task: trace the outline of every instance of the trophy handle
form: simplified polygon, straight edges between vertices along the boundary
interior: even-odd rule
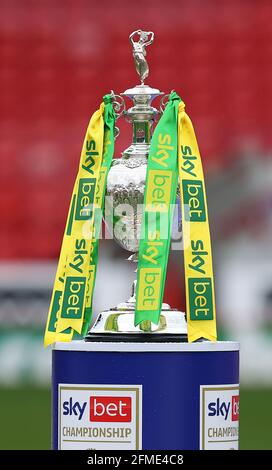
[[[119,137],[120,133],[120,129],[116,126],[114,126],[114,140],[115,140]]]
[[[168,94],[166,94],[161,98],[160,103],[160,112],[162,115],[168,103],[169,99],[169,97],[173,91],[173,90]]]
[[[126,113],[126,109],[125,102],[122,96],[115,94],[113,90],[111,90],[112,104],[114,110],[116,115],[116,121],[123,115]],[[116,125],[114,128],[114,139],[116,140],[120,133],[120,131],[118,127]]]
[[[122,96],[117,94],[116,95],[112,89],[111,91],[112,104],[116,115],[116,119],[118,119],[125,113],[126,109],[125,102]]]

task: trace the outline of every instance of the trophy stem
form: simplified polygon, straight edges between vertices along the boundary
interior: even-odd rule
[[[168,341],[187,341],[187,326],[184,313],[171,308],[168,304],[162,302],[162,307],[159,321],[157,325],[148,320],[143,320],[136,327],[134,321],[136,305],[136,300],[137,278],[132,283],[130,298],[125,302],[120,302],[117,306],[98,315],[94,324],[85,339],[85,341],[125,341],[129,338],[141,338],[140,341],[151,341],[151,335],[154,342],[160,341],[159,337],[163,338],[162,334],[166,335]],[[129,256],[126,260],[138,263],[138,253],[136,252]],[[137,273],[137,266],[135,271]]]

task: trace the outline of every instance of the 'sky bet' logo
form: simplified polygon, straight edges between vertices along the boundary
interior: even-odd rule
[[[190,312],[190,320],[213,320],[213,309],[212,286],[212,282],[211,278],[188,278],[189,288]]]
[[[92,422],[132,422],[132,402],[131,397],[90,396],[89,401],[89,420]],[[71,397],[67,401],[63,402],[63,416],[74,416],[80,421],[87,410],[87,401],[82,402],[76,401]]]
[[[208,405],[208,416],[222,416],[226,421],[230,415],[231,416],[231,420],[234,421],[238,421],[239,419],[239,395],[234,395],[236,396],[232,396],[232,400],[227,402],[225,401],[221,401],[220,398],[217,398],[216,401],[210,402]]]
[[[239,419],[239,395],[236,395],[232,397],[232,421],[238,421]]]
[[[93,209],[93,205],[95,192],[96,180],[95,178],[80,178],[78,188],[78,193],[76,206],[75,217],[76,220],[87,220],[92,217]]]
[[[63,303],[61,315],[62,318],[70,318],[75,319],[80,318],[83,310],[85,290],[86,286],[86,277],[79,277],[67,276],[66,280]]]
[[[159,306],[159,301],[160,283],[162,272],[162,268],[143,268],[140,270],[139,287],[139,293],[137,306],[138,310],[143,310],[147,309],[152,310],[157,310]]]
[[[185,220],[192,222],[201,222],[206,221],[206,213],[204,197],[203,184],[201,180],[183,180],[182,182],[183,192],[184,204],[189,206],[189,211],[185,213]]]
[[[73,401],[73,397],[70,397],[68,401],[64,401],[63,404],[63,415],[66,416],[75,416],[80,420],[81,420],[87,405],[87,402],[80,403],[79,401]]]
[[[169,209],[171,194],[172,176],[172,172],[168,170],[149,170],[149,178],[147,191],[146,202],[146,207],[148,211],[163,212],[167,212]]]
[[[132,415],[131,410],[131,397],[119,397],[97,396],[91,397],[90,398],[90,421],[95,422],[131,422]]]

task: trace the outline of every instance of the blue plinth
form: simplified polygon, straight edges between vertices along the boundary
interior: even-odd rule
[[[86,343],[82,341],[74,341],[70,343],[56,343],[53,350],[52,367],[53,417],[53,449],[143,449],[147,450],[226,449],[238,449],[239,385],[239,344],[231,342],[207,342],[190,344],[184,343]]]

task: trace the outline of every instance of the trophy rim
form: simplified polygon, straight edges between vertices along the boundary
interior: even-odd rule
[[[165,93],[160,91],[159,89],[153,88],[148,85],[136,85],[135,87],[127,89],[122,93],[119,94],[122,96],[126,96],[133,99],[134,96],[138,96],[141,95],[146,96],[151,96],[153,100],[157,96],[165,95]]]

